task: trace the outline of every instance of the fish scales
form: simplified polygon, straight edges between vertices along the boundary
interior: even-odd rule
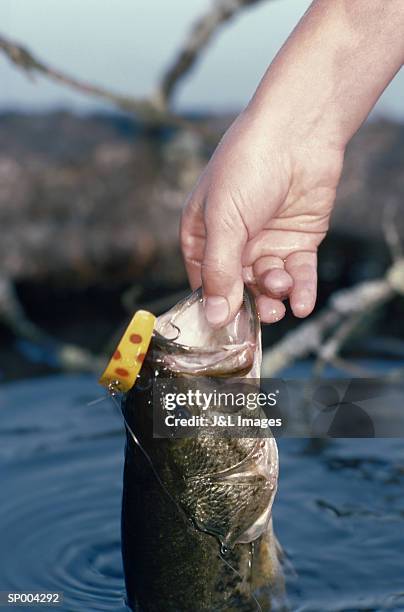
[[[123,408],[127,428],[122,513],[122,547],[128,603],[134,609],[146,612],[194,612],[228,610],[254,611],[258,609],[271,610],[271,594],[280,592],[282,585],[276,542],[272,527],[271,508],[277,487],[278,461],[276,443],[273,438],[251,437],[211,436],[201,427],[195,437],[171,438],[153,438],[152,384],[159,378],[171,380],[179,390],[199,387],[211,389],[212,381],[219,386],[238,378],[259,378],[261,351],[259,322],[253,297],[245,291],[243,307],[233,322],[225,329],[213,333],[204,319],[200,289],[160,317],[137,385],[126,397]],[[187,406],[189,412],[195,414],[198,408]]]

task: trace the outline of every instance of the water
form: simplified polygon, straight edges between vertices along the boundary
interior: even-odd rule
[[[0,395],[0,471],[1,493],[0,520],[0,590],[39,590],[64,592],[64,604],[56,609],[70,612],[125,611],[123,576],[120,549],[120,504],[124,438],[119,414],[109,401],[87,406],[88,402],[103,393],[92,377],[81,376],[61,376],[3,386]]]
[[[64,604],[56,609],[68,612],[125,611],[124,586],[120,548],[120,502],[122,483],[124,437],[121,420],[114,404],[108,401],[87,405],[103,393],[90,376],[59,376],[1,386],[0,394],[0,590],[39,590],[64,592]],[[275,528],[287,556],[287,587],[290,610],[303,612],[404,610],[404,448],[401,440],[337,440],[323,446],[314,446],[303,440],[281,440],[280,445],[280,484],[274,507]]]

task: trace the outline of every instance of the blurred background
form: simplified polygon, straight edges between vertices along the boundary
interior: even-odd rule
[[[181,207],[223,132],[251,96],[263,72],[310,3],[306,0],[152,0],[144,3],[139,0],[1,0],[0,9],[0,447],[1,506],[0,511],[0,590],[44,589],[65,591],[65,612],[126,611],[120,548],[120,509],[124,439],[122,418],[95,381],[134,310],[140,307],[163,313],[189,291],[177,240]],[[386,380],[402,380],[404,348],[402,240],[404,236],[404,74],[401,70],[349,146],[330,231],[319,252],[319,305],[305,322],[288,315],[281,322],[264,328],[263,375],[306,379],[312,376],[381,376]],[[284,549],[290,610],[314,612],[404,610],[402,575],[404,458],[401,438],[388,440],[280,440],[281,476],[274,511],[275,528]]]
[[[32,0],[4,0],[0,6],[1,40],[0,69],[0,221],[3,232],[0,246],[1,377],[6,380],[63,369],[92,369],[93,358],[72,352],[64,362],[57,350],[67,343],[101,356],[111,351],[116,331],[139,304],[161,312],[178,299],[188,287],[178,246],[178,220],[183,203],[220,136],[238,111],[246,104],[267,66],[310,3],[306,0],[184,1],[142,3],[131,0],[113,2]],[[386,222],[402,233],[402,206],[404,150],[404,73],[400,73],[383,95],[370,118],[350,144],[331,229],[321,249],[318,313],[335,290],[384,275],[392,260],[386,237]],[[396,335],[401,301],[389,299],[371,315],[372,341],[365,333],[365,351],[378,347],[395,352],[403,349]],[[265,344],[274,344],[298,323],[289,314],[284,321],[265,330]],[[173,113],[189,122],[184,128],[169,119]]]

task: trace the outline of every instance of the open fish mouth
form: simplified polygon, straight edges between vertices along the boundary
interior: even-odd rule
[[[147,610],[251,610],[262,609],[253,593],[275,583],[277,569],[276,544],[272,529],[271,512],[277,487],[278,471],[278,454],[275,440],[267,430],[265,438],[257,429],[241,429],[238,436],[233,429],[219,429],[212,434],[203,426],[197,426],[190,436],[174,436],[171,430],[159,436],[155,419],[165,418],[168,410],[196,417],[204,408],[187,400],[185,405],[178,402],[176,394],[196,390],[209,393],[215,389],[233,394],[255,392],[259,389],[261,358],[260,326],[253,296],[246,290],[241,310],[230,324],[219,330],[212,330],[205,320],[201,290],[198,290],[157,319],[151,343],[136,384],[125,397],[122,408],[127,428],[122,522],[124,571],[129,601]],[[231,419],[252,414],[246,406],[224,405],[221,398],[206,408],[213,423],[220,413]],[[167,391],[176,398],[169,409],[164,402]]]
[[[232,322],[220,330],[213,330],[207,323],[203,309],[202,290],[198,289],[166,313],[158,317],[155,328],[154,337],[155,358],[173,372],[184,375],[227,376],[242,375],[247,372],[252,376],[259,374],[256,370],[251,372],[255,357],[260,351],[259,321],[252,295],[245,290],[242,307]]]
[[[174,486],[171,492],[192,522],[198,529],[216,537],[223,546],[230,548],[239,543],[253,542],[264,533],[270,520],[272,504],[276,493],[278,474],[278,455],[275,438],[221,438],[217,435],[209,435],[201,428],[194,437],[184,440],[171,441],[181,447],[181,453],[174,453],[170,459],[176,462],[175,471],[182,474],[182,482],[178,489]],[[153,354],[154,370],[161,377],[174,377],[177,390],[195,388],[209,380],[208,386],[220,384],[222,388],[232,390],[239,381],[245,389],[249,378],[258,381],[261,362],[261,342],[259,321],[253,296],[245,291],[242,308],[230,324],[219,330],[213,330],[208,324],[204,315],[201,290],[198,290],[157,319],[153,340]]]

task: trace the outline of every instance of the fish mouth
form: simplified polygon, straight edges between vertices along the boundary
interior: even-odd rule
[[[271,516],[272,504],[276,493],[278,473],[278,456],[275,438],[225,438],[218,453],[217,437],[207,436],[202,427],[197,436],[177,442],[171,439],[168,447],[173,473],[181,475],[180,481],[168,480],[167,485],[170,495],[198,530],[215,537],[224,548],[233,548],[236,544],[249,543],[259,538],[267,529]],[[245,288],[242,306],[234,319],[226,326],[218,330],[210,327],[204,315],[202,291],[200,288],[157,319],[150,352],[147,358],[155,376],[162,378],[176,378],[175,384],[181,389],[213,384],[215,378],[233,378],[234,384],[239,385],[239,378],[248,379],[248,385],[260,378],[261,352],[260,324],[254,297],[249,290]],[[183,456],[192,466],[192,470],[185,469]],[[223,386],[228,386],[228,381],[222,380]],[[194,381],[189,379],[201,377]]]
[[[253,294],[246,288],[243,295],[243,303],[235,318],[226,326],[218,330],[210,327],[204,315],[202,289],[198,290],[180,302],[172,309],[157,319],[153,339],[153,361],[159,365],[159,375],[190,378],[199,376],[221,378],[242,377],[256,380],[260,377],[261,347],[260,323]],[[239,543],[252,542],[261,536],[267,528],[270,520],[273,500],[276,492],[278,472],[278,457],[276,443],[273,438],[250,440],[244,456],[230,467],[187,476],[184,480],[184,489],[179,500],[180,504],[197,529],[217,538],[223,547],[230,548]],[[201,448],[204,442],[200,438]]]
[[[260,347],[260,331],[259,320],[254,297],[248,289],[244,290],[242,306],[234,319],[227,326],[217,331],[210,327],[204,315],[202,291],[200,288],[166,313],[158,317],[153,335],[154,360],[178,375],[211,376],[226,376],[243,375],[250,371],[254,364],[254,358]]]

